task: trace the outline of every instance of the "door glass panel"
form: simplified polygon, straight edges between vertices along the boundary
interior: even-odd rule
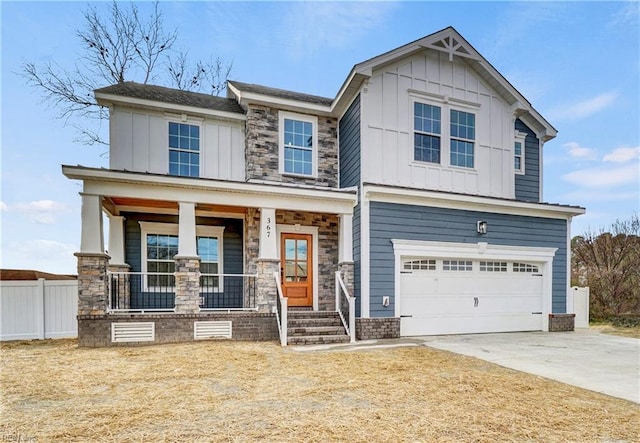
[[[306,282],[307,280],[307,263],[305,262],[298,262],[297,271],[297,281],[302,282]]]
[[[293,239],[285,239],[285,258],[288,259],[295,259],[295,247],[296,241]]]
[[[307,241],[305,240],[298,240],[297,243],[297,259],[300,260],[305,260],[306,262],[307,256]]]
[[[295,280],[295,260],[287,260],[285,266],[285,281],[290,282],[296,281]]]

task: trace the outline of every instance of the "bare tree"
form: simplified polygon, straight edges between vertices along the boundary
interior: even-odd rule
[[[597,233],[589,230],[583,236],[575,237],[572,241],[572,284],[589,285],[591,296],[591,313],[593,318],[605,318],[618,316],[622,314],[640,315],[640,219],[636,213],[628,220],[615,222],[607,233],[602,229]]]
[[[127,81],[135,81],[146,84],[152,82],[187,90],[205,91],[218,96],[224,89],[226,80],[232,67],[217,59],[215,63],[205,63],[198,61],[192,64],[188,63],[186,54],[173,49],[179,35],[177,30],[164,31],[163,17],[156,0],[148,17],[143,17],[136,4],[131,3],[124,7],[114,0],[108,7],[106,15],[94,7],[89,7],[84,13],[83,27],[76,32],[84,51],[73,68],[67,69],[51,61],[40,66],[33,62],[23,62],[22,74],[31,85],[42,92],[44,100],[49,106],[58,110],[58,117],[77,129],[76,141],[90,145],[107,143],[99,135],[100,124],[109,116],[96,102],[92,91],[98,88]],[[172,60],[179,60],[180,75],[177,75]],[[184,76],[190,76],[191,80],[184,80]]]

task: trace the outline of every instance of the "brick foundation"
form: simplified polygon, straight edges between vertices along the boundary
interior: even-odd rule
[[[194,321],[232,321],[232,340],[267,341],[278,340],[279,338],[275,315],[251,312],[246,313],[211,313],[189,314],[128,314],[106,315],[78,315],[78,346],[86,347],[132,346],[194,341]],[[127,322],[155,322],[155,342],[111,343],[111,323],[124,323]]]
[[[574,331],[575,321],[575,314],[549,314],[549,332],[557,332]]]
[[[395,318],[356,318],[356,338],[359,340],[383,339],[400,338],[400,318]]]

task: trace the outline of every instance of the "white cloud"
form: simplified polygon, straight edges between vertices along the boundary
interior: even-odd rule
[[[634,26],[637,26],[638,18],[640,15],[640,4],[635,1],[629,1],[627,2],[622,2],[622,6],[617,12],[612,15],[609,25],[614,28],[624,30],[632,30]]]
[[[8,208],[7,204],[2,201],[0,201],[0,211],[7,211],[8,209]]]
[[[1,265],[4,268],[19,269],[31,269],[55,273],[76,273],[76,259],[73,255],[79,248],[75,245],[60,242],[53,240],[37,239],[19,242],[10,242],[5,248],[3,244],[2,262]]]
[[[640,146],[636,147],[622,147],[614,149],[611,153],[605,155],[602,161],[606,162],[623,163],[640,157]]]
[[[67,210],[68,206],[62,203],[51,200],[38,200],[27,203],[20,203],[6,208],[6,210],[13,210],[28,214],[31,221],[40,224],[52,224],[56,222],[56,214]]]
[[[608,92],[571,104],[565,104],[556,107],[550,110],[549,114],[552,119],[565,120],[579,120],[590,116],[612,105],[618,97],[618,93],[614,92]]]
[[[585,204],[588,208],[590,205],[585,203],[594,202],[610,202],[615,201],[617,202],[622,201],[633,200],[637,201],[639,194],[638,192],[608,192],[592,190],[586,193],[581,190],[571,192],[560,195],[559,201],[579,202],[579,204]]]
[[[564,180],[579,186],[586,188],[610,188],[632,184],[638,185],[640,178],[640,164],[631,164],[612,168],[593,168],[580,170],[569,173],[562,176]]]
[[[576,142],[569,142],[562,145],[567,149],[570,156],[576,158],[588,160],[592,160],[596,159],[596,150],[592,148],[582,147]]]

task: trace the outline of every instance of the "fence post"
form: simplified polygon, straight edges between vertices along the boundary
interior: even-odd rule
[[[42,278],[38,278],[36,286],[37,298],[36,296],[38,307],[37,305],[35,316],[36,314],[36,321],[38,330],[37,333],[39,339],[44,339],[46,330],[45,327],[46,308],[45,295],[45,280]]]

